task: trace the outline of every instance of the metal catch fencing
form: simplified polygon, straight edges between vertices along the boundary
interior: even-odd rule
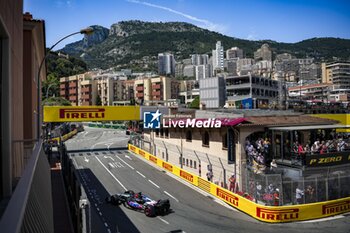
[[[229,164],[227,160],[222,159],[210,154],[182,148],[179,146],[159,140],[150,140],[150,138],[142,138],[139,136],[135,136],[129,141],[134,145],[162,159],[185,169],[203,178],[211,181],[222,187],[227,187],[228,178],[234,173],[234,164]]]
[[[314,172],[310,174],[306,174],[303,176],[298,176],[291,178],[283,174],[283,171],[273,174],[257,174],[253,171],[249,169],[246,169],[246,182],[243,190],[255,199],[257,203],[268,205],[286,205],[305,204],[333,200],[348,197],[350,196],[350,168],[347,166],[333,168],[329,167],[322,171]]]

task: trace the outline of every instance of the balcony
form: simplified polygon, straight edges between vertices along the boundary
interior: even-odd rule
[[[144,97],[144,93],[136,93],[136,97],[139,98],[143,98]]]
[[[160,96],[161,95],[161,91],[153,91],[152,94],[154,96]]]
[[[142,86],[137,86],[136,89],[136,91],[143,91],[144,89],[144,87]]]
[[[154,84],[153,86],[152,84],[152,89],[160,89],[161,88],[161,84]]]
[[[71,83],[69,83],[69,88],[76,88],[77,87],[77,83],[75,82]]]
[[[22,175],[14,191],[0,220],[0,227],[3,232],[54,232],[53,206],[51,197],[52,193],[51,186],[51,179],[50,168],[45,153],[44,153],[42,141],[38,141],[35,146],[34,149],[30,148],[30,156],[22,169]]]

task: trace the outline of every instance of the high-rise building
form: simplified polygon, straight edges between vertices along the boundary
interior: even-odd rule
[[[195,66],[195,76],[197,81],[203,79],[205,79],[211,77],[211,68],[210,64],[205,64],[207,65],[199,65]]]
[[[239,47],[233,47],[227,50],[226,51],[226,59],[239,58],[241,58],[242,60],[243,56],[243,50],[238,48]]]
[[[262,45],[261,48],[260,48],[255,52],[254,53],[254,59],[257,60],[266,60],[271,61],[272,59],[272,52],[268,44],[267,45],[266,43]]]
[[[221,41],[217,41],[215,50],[212,50],[212,56],[213,72],[216,70],[223,70],[224,68],[224,49],[222,45],[221,46]]]
[[[174,55],[170,53],[159,53],[158,56],[158,74],[163,75],[170,75],[175,76],[175,62]]]
[[[191,55],[191,57],[192,65],[203,65],[208,64],[209,58],[210,57],[206,54],[195,54]]]

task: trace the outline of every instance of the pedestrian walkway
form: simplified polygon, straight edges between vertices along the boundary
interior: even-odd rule
[[[67,201],[63,179],[61,167],[58,157],[58,153],[53,152],[53,155],[50,162],[51,170],[51,175],[52,195],[54,214],[53,212],[54,218],[54,233],[74,233]]]

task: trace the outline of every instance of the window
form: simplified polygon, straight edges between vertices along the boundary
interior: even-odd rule
[[[192,140],[192,134],[191,130],[188,130],[186,133],[186,141],[191,142]]]
[[[196,163],[196,161],[194,161],[194,169],[196,169],[197,168]]]
[[[225,133],[222,137],[222,148],[223,150],[227,150],[227,133]]]
[[[164,131],[166,139],[167,138],[169,138],[169,129],[167,127]]]
[[[205,131],[202,136],[202,146],[205,147],[209,147],[209,135],[208,131]]]
[[[186,166],[189,166],[189,161],[190,160],[186,159]]]
[[[156,129],[155,132],[155,136],[158,137],[159,137],[159,129]]]
[[[193,161],[191,159],[190,161],[190,166],[192,169],[192,165]]]

